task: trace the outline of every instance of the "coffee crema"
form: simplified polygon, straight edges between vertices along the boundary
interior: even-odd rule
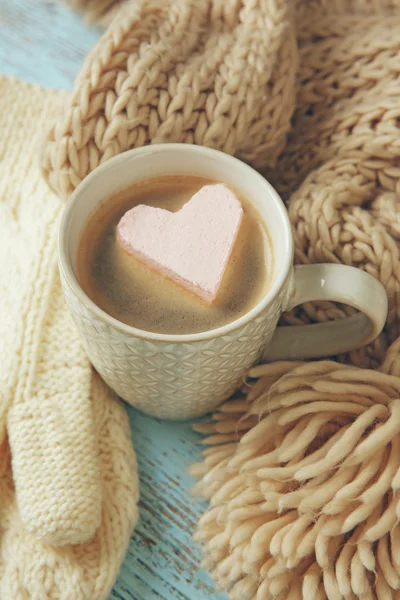
[[[139,204],[143,204],[176,212],[203,186],[217,183],[212,180],[191,176],[167,176],[136,183],[105,200],[95,212],[86,226],[78,249],[77,274],[80,285],[92,301],[103,310],[123,323],[145,331],[170,335],[199,333],[221,327],[241,317],[258,304],[267,291],[273,277],[273,256],[268,234],[257,212],[244,197],[238,194],[244,213],[242,223],[216,299],[210,304],[147,266],[124,250],[117,240],[116,229],[119,221],[126,211]]]

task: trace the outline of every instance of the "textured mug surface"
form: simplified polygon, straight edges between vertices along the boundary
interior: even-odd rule
[[[78,187],[70,199],[61,223],[59,239],[59,263],[62,283],[68,307],[79,330],[91,362],[109,386],[128,403],[153,416],[170,419],[185,419],[203,414],[213,409],[233,392],[241,382],[248,368],[257,360],[272,337],[289,292],[292,273],[293,248],[290,226],[285,207],[277,194],[264,178],[248,166],[235,158],[207,148],[177,144],[165,144],[132,150],[110,160],[92,172]],[[265,223],[271,221],[275,226],[269,230],[275,257],[273,281],[263,299],[244,316],[223,327],[202,333],[185,335],[165,335],[146,332],[127,326],[105,313],[86,296],[76,279],[76,264],[77,252],[82,233],[88,221],[100,204],[114,193],[134,182],[163,175],[197,175],[231,184],[255,206]]]
[[[284,290],[256,317],[245,324],[225,334],[204,340],[188,342],[165,342],[136,337],[114,328],[97,317],[80,302],[73,290],[62,276],[65,295],[70,311],[82,335],[85,347],[92,364],[111,388],[129,403],[152,416],[168,419],[184,419],[203,414],[213,409],[237,388],[248,368],[257,361],[266,344],[272,339],[281,311]]]

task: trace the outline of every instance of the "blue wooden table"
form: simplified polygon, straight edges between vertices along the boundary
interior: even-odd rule
[[[191,430],[189,424],[166,423],[144,416],[133,409],[129,409],[133,437],[139,462],[141,490],[140,521],[131,541],[128,554],[109,600],[224,600],[223,596],[216,592],[210,579],[199,567],[200,551],[190,539],[202,507],[188,495],[193,482],[186,473],[188,466],[195,461],[200,449],[200,437]],[[85,55],[99,37],[101,32],[85,24],[80,17],[57,0],[0,0],[0,71],[48,87],[70,89]]]

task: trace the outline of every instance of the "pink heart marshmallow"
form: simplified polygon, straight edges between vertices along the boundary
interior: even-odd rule
[[[117,237],[124,250],[163,275],[210,303],[215,300],[239,231],[243,216],[243,208],[237,196],[224,184],[203,186],[176,214],[160,208],[138,205],[126,212],[117,226]]]

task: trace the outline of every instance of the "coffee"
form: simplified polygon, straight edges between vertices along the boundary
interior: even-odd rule
[[[125,251],[117,241],[116,230],[119,221],[126,211],[139,204],[157,207],[176,212],[202,187],[216,182],[192,176],[168,176],[145,181],[135,184],[104,201],[85,228],[78,251],[77,275],[83,289],[93,302],[106,312],[120,321],[139,329],[162,334],[190,334],[216,329],[241,317],[254,307],[265,294],[273,276],[272,251],[268,236],[256,211],[245,198],[238,195],[244,210],[243,221],[217,297],[211,305],[145,265]]]

